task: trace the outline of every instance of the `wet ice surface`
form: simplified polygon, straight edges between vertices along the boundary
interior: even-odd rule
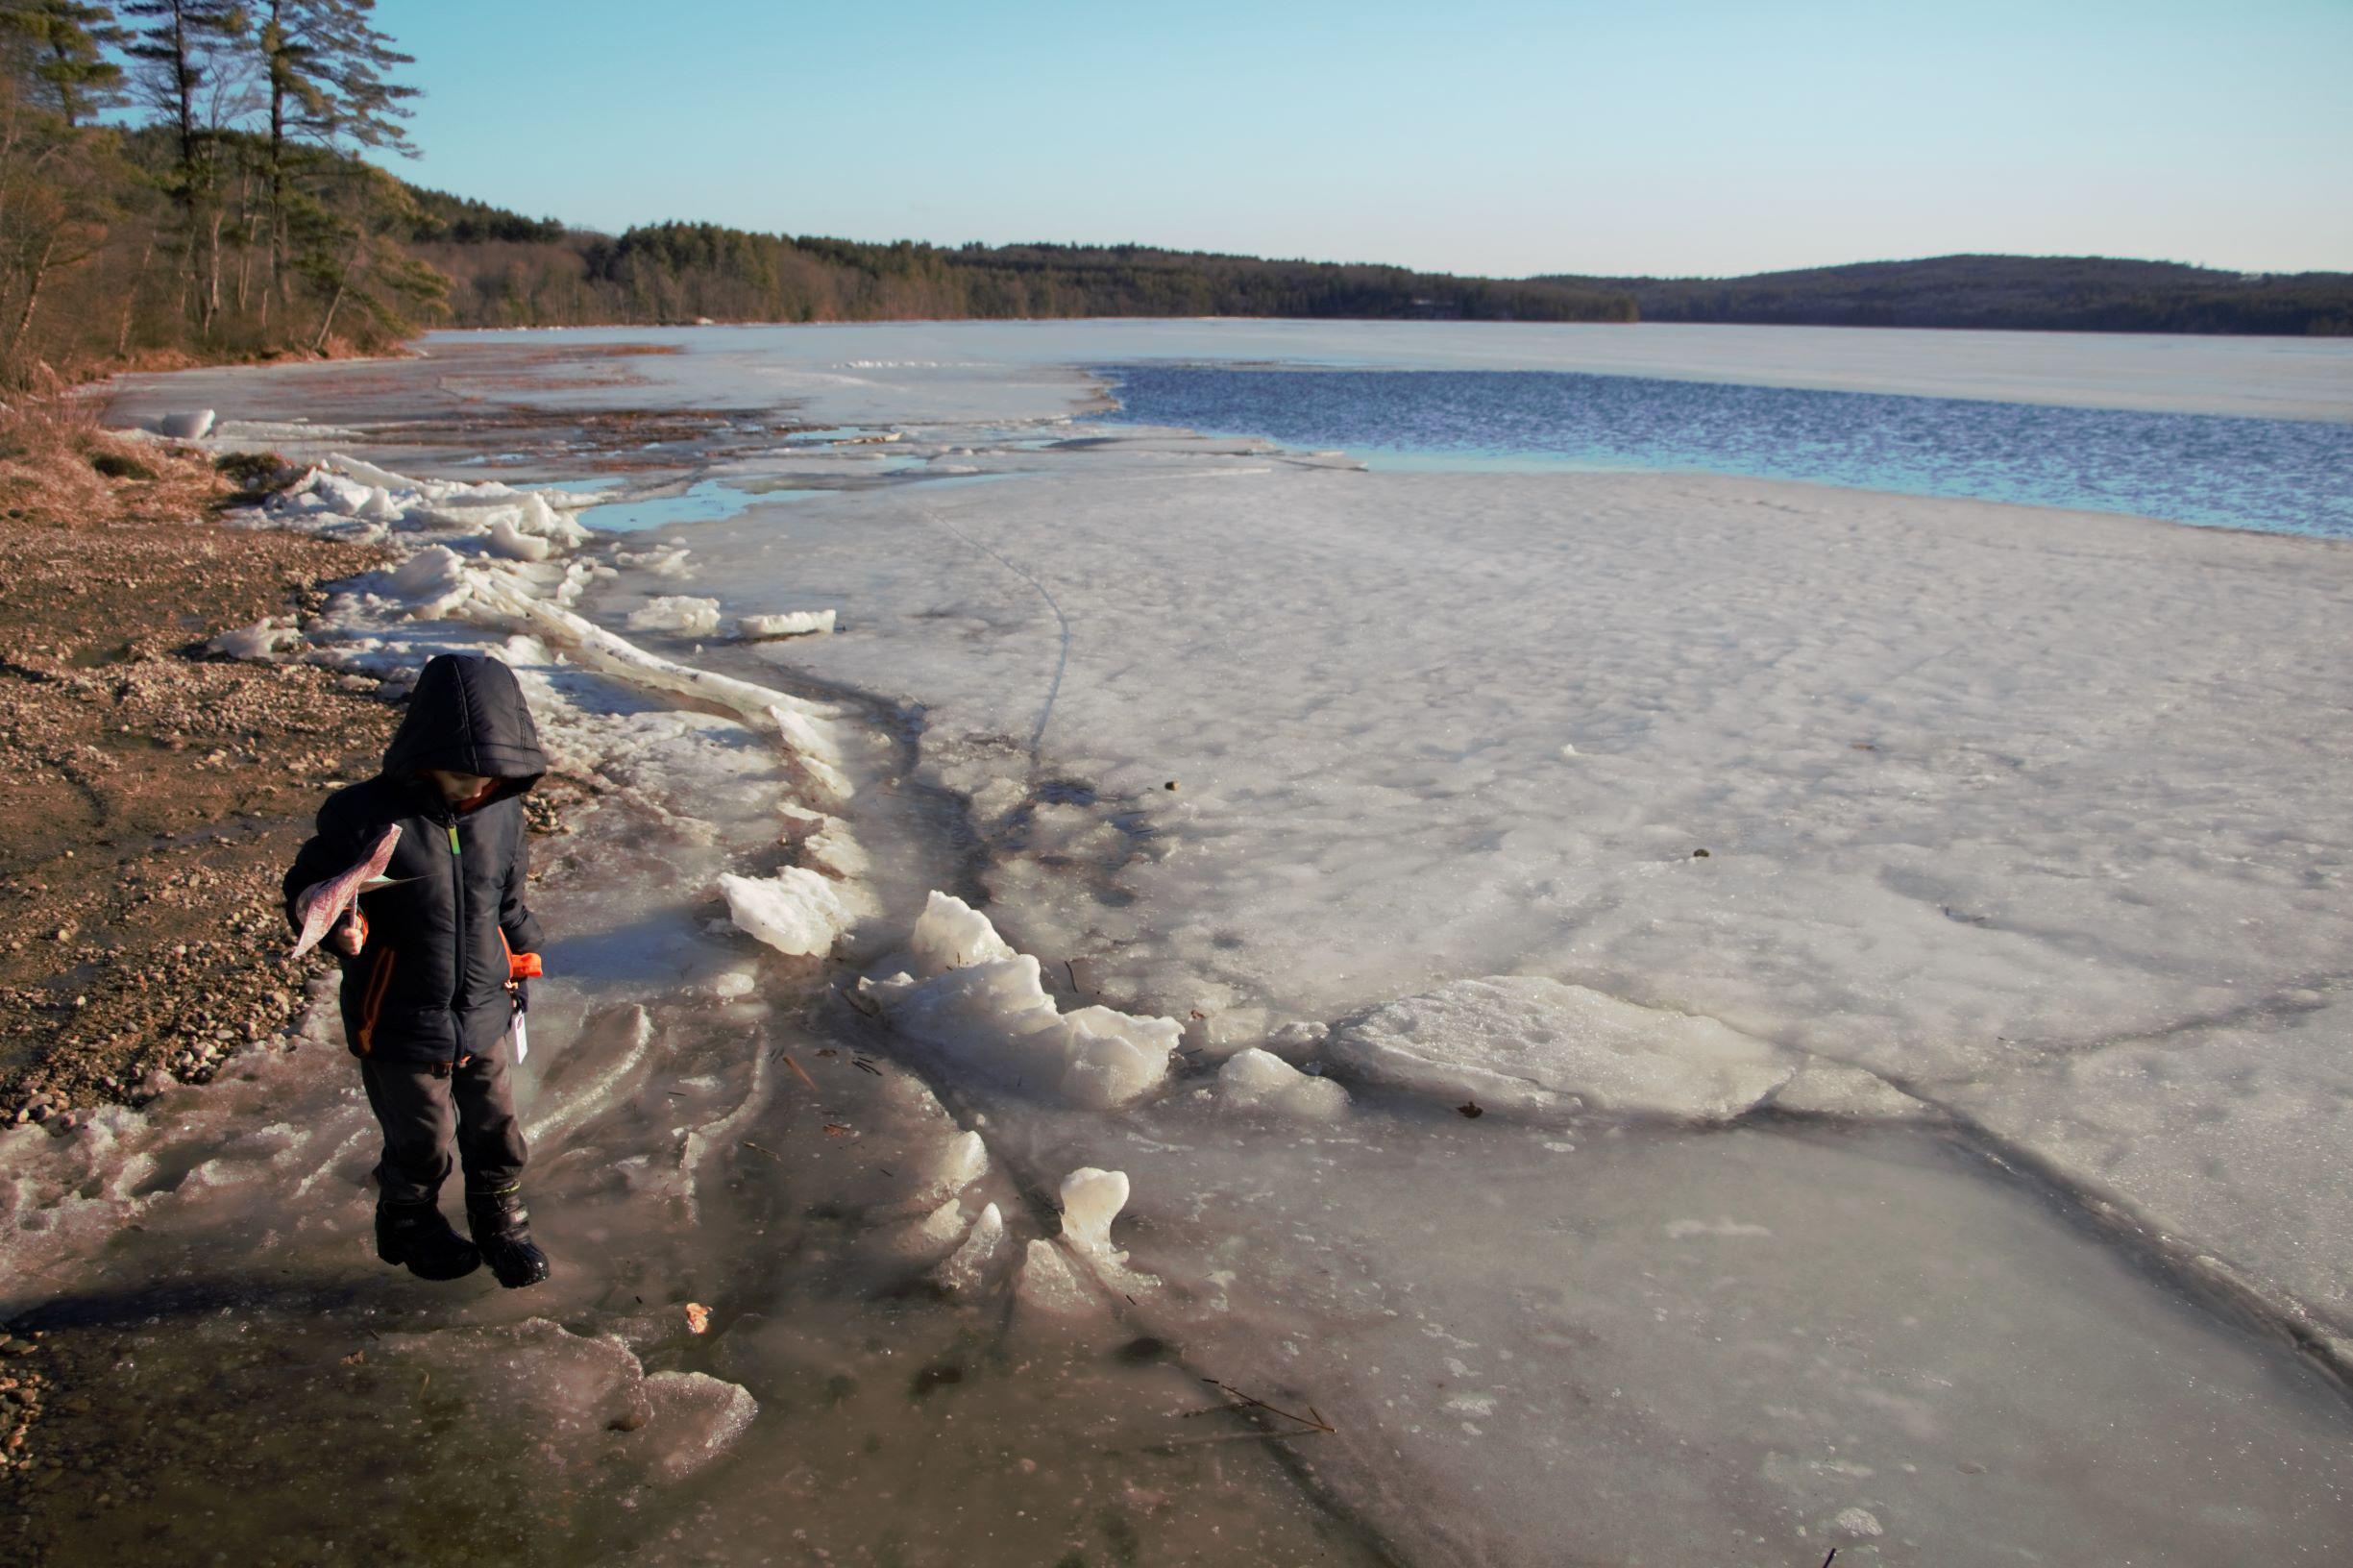
[[[2353,426],[2313,421],[2237,418],[1664,380],[1637,377],[1492,372],[1383,372],[1144,365],[1106,371],[1121,405],[1115,422],[1265,436],[1297,447],[1344,447],[1385,465],[1478,463],[1733,473],[1865,488],[2119,512],[2179,522],[2353,538],[2353,490],[2341,481],[2353,468]]]
[[[774,862],[776,804],[790,781],[745,725],[666,706],[508,641],[561,770],[594,767],[601,791],[570,834],[541,842],[537,904],[552,935],[518,1093],[532,1144],[534,1227],[558,1262],[547,1286],[501,1293],[485,1275],[436,1287],[380,1268],[369,1253],[371,1126],[333,1026],[249,1054],[210,1088],[176,1090],[144,1113],[110,1112],[68,1140],[27,1128],[0,1136],[12,1224],[4,1309],[45,1339],[78,1409],[46,1424],[40,1438],[78,1466],[28,1491],[17,1526],[30,1561],[484,1562],[1138,1562],[1377,1560],[1360,1533],[1303,1495],[1255,1448],[1170,1446],[1199,1431],[1200,1384],[1103,1310],[1072,1322],[1010,1314],[1003,1268],[982,1271],[973,1300],[950,1298],[927,1277],[945,1245],[899,1242],[910,1219],[946,1207],[948,1246],[985,1202],[1022,1206],[1008,1179],[944,1157],[961,1133],[927,1088],[888,1059],[862,1066],[825,1012],[818,962],[792,965],[712,930],[720,870]]]
[[[507,1555],[571,1560],[2328,1561],[2352,1528],[2339,1386],[2283,1347],[2291,1329],[2327,1356],[2344,1327],[2345,569],[2341,549],[1958,502],[1844,494],[1744,479],[1360,474],[1343,457],[1060,422],[1087,388],[1046,361],[1087,330],[875,329],[782,338],[735,332],[658,364],[660,396],[733,404],[764,384],[807,422],[904,421],[886,485],[852,453],[780,450],[681,475],[755,497],[731,520],[625,540],[576,606],[614,632],[658,598],[717,600],[717,617],[840,611],[839,629],[780,642],[630,632],[652,652],[746,680],[857,695],[842,761],[873,912],[833,964],[760,956],[727,920],[721,872],[767,881],[828,836],[777,796],[811,799],[806,754],[781,754],[733,698],[682,718],[655,695],[585,745],[616,783],[546,893],[556,953],[530,1114],[542,1123],[539,1226],[572,1268],[533,1300],[388,1276],[365,1257],[364,1156],[340,1057],[324,1043],[283,1060],[317,1075],[291,1093],[274,1080],[158,1154],[159,1168],[209,1172],[136,1216],[96,1270],[52,1251],[43,1289],[122,1333],[152,1311],[118,1294],[155,1274],[217,1285],[222,1252],[307,1272],[309,1294],[231,1289],[277,1359],[216,1374],[213,1300],[171,1310],[136,1353],[209,1398],[226,1389],[287,1424],[248,1481],[352,1414],[297,1369],[355,1379],[354,1347],[440,1458],[400,1458],[375,1497],[439,1496],[454,1518],[526,1507],[546,1532]],[[1184,1029],[1173,1083],[1122,1110],[1080,1110],[1010,1035],[1097,1007],[1166,1015]],[[1010,960],[968,931],[942,973],[918,980],[909,942],[933,889],[976,904],[1037,962],[1043,1005],[975,973],[956,1030],[898,1027],[857,976],[928,984]],[[2085,399],[2172,353],[1958,341],[1897,387]],[[2161,396],[2244,404],[2287,360],[2184,345]],[[1082,1167],[1123,1173],[1131,1195],[1099,1249],[1059,1243],[1058,1194]],[[1203,1409],[1213,1376],[1334,1431]],[[426,1403],[459,1373],[502,1384],[526,1414]],[[135,1217],[105,1187],[150,1135],[98,1157],[95,1227]],[[244,1544],[229,1517],[187,1490],[198,1538]],[[1826,376],[1875,385],[1862,350],[1826,348]],[[1510,335],[1440,334],[1451,354],[1485,352]],[[1353,340],[1368,360],[1394,358],[1402,334]],[[331,1217],[286,1229],[299,1192]]]
[[[1756,1130],[1701,1136],[1597,1129],[1576,1136],[1375,1101],[1335,1130],[1236,1119],[1206,1098],[1179,1099],[1121,1126],[1057,1116],[1024,1129],[1039,1152],[1122,1166],[1137,1186],[1132,1257],[1212,1309],[1186,1308],[1188,1351],[1292,1409],[1311,1403],[1338,1432],[1299,1445],[1344,1499],[1389,1522],[1414,1560],[1813,1563],[1834,1544],[1843,1562],[2335,1560],[2353,1523],[2342,1398],[2325,1378],[2246,1346],[2223,1351],[2206,1314],[2069,1226],[2044,1199],[1939,1140],[1887,1134]],[[1870,1513],[1882,1534],[1841,1522],[1854,1508]]]

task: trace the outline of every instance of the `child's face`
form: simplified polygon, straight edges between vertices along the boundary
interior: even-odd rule
[[[429,769],[424,771],[451,805],[460,804],[476,796],[492,781],[485,776],[436,769]]]

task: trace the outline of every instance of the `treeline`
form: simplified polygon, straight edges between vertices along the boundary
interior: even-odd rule
[[[1630,294],[1645,321],[2288,335],[2353,335],[2353,273],[2243,274],[2175,263],[2088,257],[2039,257],[1968,255],[1909,261],[1860,263],[1718,280],[1562,277],[1564,284]]]
[[[1513,282],[1417,273],[1395,267],[1276,260],[1131,246],[937,246],[755,233],[716,225],[675,223],[633,229],[617,237],[581,233],[538,240],[511,231],[483,241],[420,239],[417,252],[451,278],[450,306],[456,324],[472,326],[644,324],[713,320],[802,322],[891,319],[1220,315],[1543,321],[1631,321],[1637,311],[1626,293],[1543,281]],[[508,213],[509,229],[531,222]]]
[[[421,218],[410,188],[357,155],[409,152],[403,125],[414,90],[392,80],[409,62],[373,24],[373,0],[0,0],[0,381],[13,387],[75,377],[110,362],[183,356],[212,359],[389,343],[439,312],[445,282],[402,248]]]

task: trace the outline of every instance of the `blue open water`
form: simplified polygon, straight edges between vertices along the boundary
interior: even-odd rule
[[[1394,371],[1155,364],[1103,368],[1121,405],[1106,422],[1184,427],[1214,434],[1262,436],[1297,448],[1343,448],[1380,467],[1567,467],[1722,473],[1911,493],[2134,514],[2192,524],[2353,539],[2353,425],[1828,391],[1557,372]]]

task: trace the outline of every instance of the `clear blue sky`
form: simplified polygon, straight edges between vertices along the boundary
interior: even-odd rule
[[[1122,241],[1507,275],[1551,272],[1707,274],[1967,251],[2131,256],[2258,270],[2353,269],[2353,0],[1874,0],[1870,3],[1349,3],[903,0],[815,5],[785,0],[380,0],[380,22],[419,59],[414,179],[503,205],[607,230],[673,218],[867,239]]]

